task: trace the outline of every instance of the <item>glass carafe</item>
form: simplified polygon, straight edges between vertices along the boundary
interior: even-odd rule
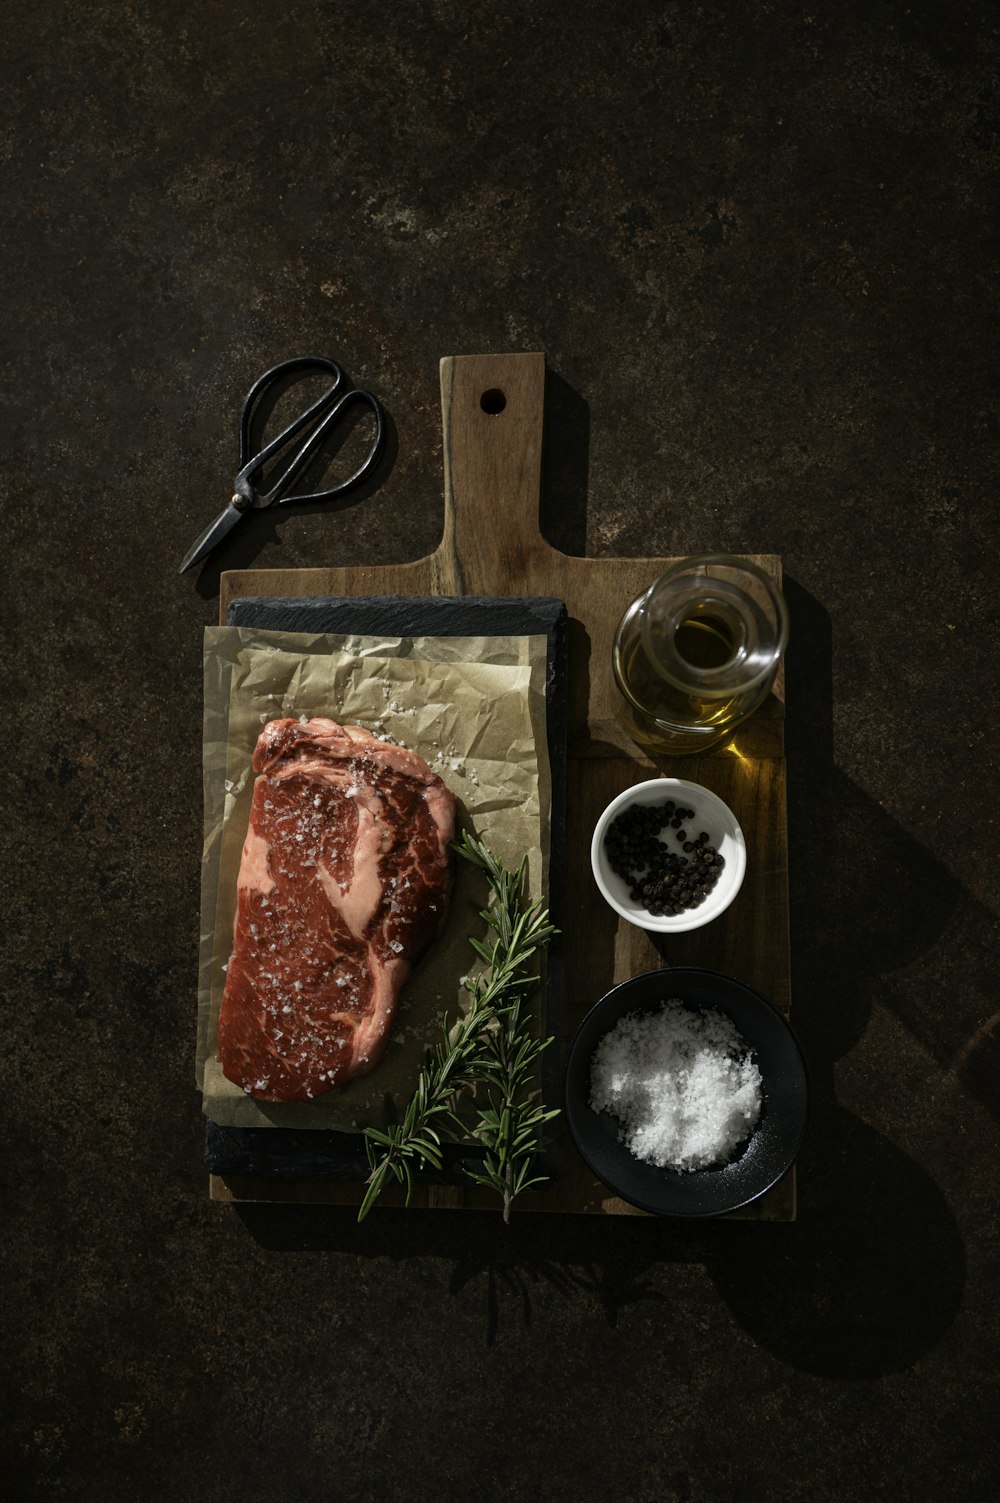
[[[677,561],[628,607],[617,629],[613,649],[613,668],[620,697],[619,716],[635,743],[655,756],[695,753],[721,740],[762,705],[770,690],[787,642],[788,616],[785,600],[773,580],[751,561],[730,555],[701,555]]]

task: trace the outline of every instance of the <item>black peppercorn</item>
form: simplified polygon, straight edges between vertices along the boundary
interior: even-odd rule
[[[627,885],[631,901],[644,907],[654,916],[678,915],[702,902],[716,884],[725,861],[710,843],[708,831],[689,836],[683,822],[695,818],[695,811],[667,799],[662,805],[632,806],[622,811],[611,823],[605,835],[604,846],[609,867]],[[664,831],[674,830],[677,844],[683,848],[684,854],[666,848]]]

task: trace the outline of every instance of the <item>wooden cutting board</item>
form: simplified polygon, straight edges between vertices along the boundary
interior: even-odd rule
[[[543,353],[447,357],[441,363],[445,504],[442,542],[430,556],[402,565],[290,570],[239,570],[221,575],[220,622],[225,625],[229,603],[241,596],[470,595],[547,595],[564,600],[569,616],[567,871],[564,940],[566,984],[564,1049],[583,1016],[608,988],[632,975],[667,964],[697,965],[729,973],[751,985],[787,1013],[790,1003],[783,675],[763,708],[726,745],[692,757],[651,760],[631,743],[617,722],[611,656],[613,633],[627,605],[673,560],[574,558],[553,548],[540,534],[539,518],[545,372]],[[686,935],[657,939],[617,918],[601,899],[590,875],[589,844],[596,818],[615,793],[657,772],[690,779],[710,787],[733,808],[748,841],[747,877],[736,901],[720,919]],[[596,1182],[563,1131],[558,1176],[548,1188],[524,1198],[525,1208],[580,1213],[643,1215]],[[362,1194],[356,1183],[212,1176],[211,1195],[216,1200],[358,1205]],[[410,1204],[446,1208],[494,1208],[494,1197],[476,1188],[420,1187]],[[790,1221],[795,1215],[795,1170],[741,1218]],[[775,555],[751,555],[780,584],[781,560]],[[382,1201],[400,1204],[402,1199],[390,1189]]]

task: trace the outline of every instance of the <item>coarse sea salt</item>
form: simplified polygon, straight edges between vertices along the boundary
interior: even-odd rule
[[[594,1110],[608,1112],[618,1121],[619,1138],[636,1158],[684,1173],[723,1165],[754,1131],[763,1107],[762,1081],[749,1045],[726,1015],[716,1009],[691,1010],[678,999],[669,999],[656,1010],[627,1013],[598,1043],[591,1060],[590,1105]]]

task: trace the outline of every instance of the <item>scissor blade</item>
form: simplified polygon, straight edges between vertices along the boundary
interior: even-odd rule
[[[180,565],[178,573],[182,574],[201,562],[230,531],[240,520],[245,513],[230,503],[227,507],[197,538]]]

